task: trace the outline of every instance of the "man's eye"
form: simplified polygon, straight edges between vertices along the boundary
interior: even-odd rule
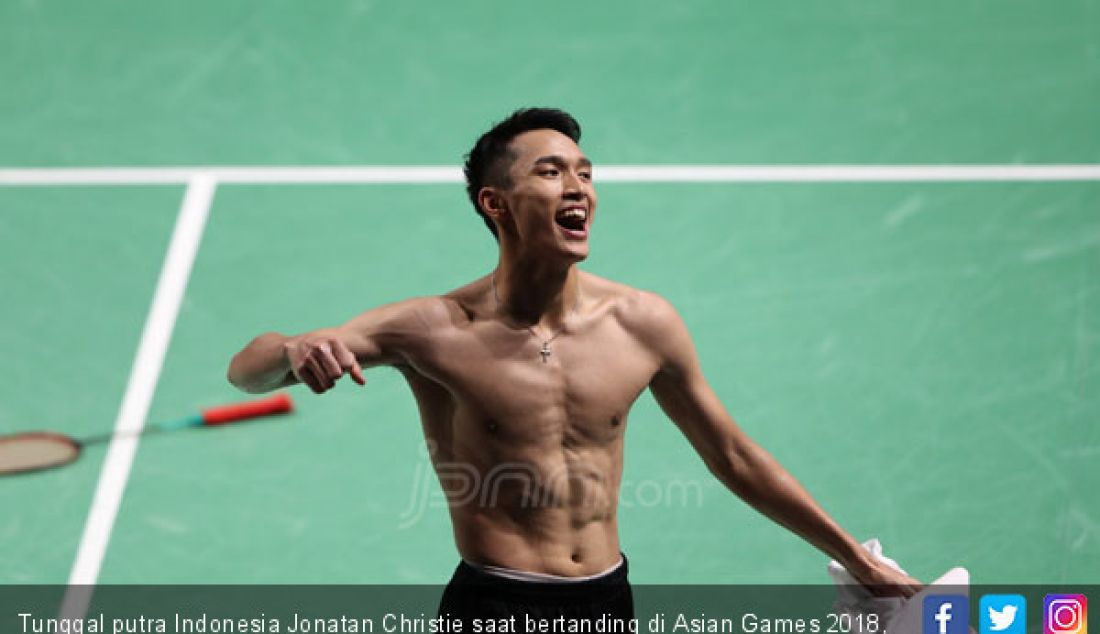
[[[554,176],[558,175],[558,169],[544,169],[539,172],[540,175],[547,176]]]
[[[590,172],[580,172],[579,174],[583,179],[587,180],[591,180],[592,178],[592,173]]]

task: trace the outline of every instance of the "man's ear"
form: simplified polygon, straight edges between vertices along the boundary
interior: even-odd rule
[[[487,186],[480,189],[478,193],[478,204],[484,212],[494,220],[499,221],[507,214],[507,209],[505,201],[496,188]]]

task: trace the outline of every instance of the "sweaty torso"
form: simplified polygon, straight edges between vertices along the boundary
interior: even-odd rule
[[[583,303],[566,318],[564,330],[548,345],[552,353],[544,359],[540,353],[547,331],[535,333],[500,318],[482,280],[440,299],[446,318],[398,365],[417,399],[425,434],[439,480],[448,501],[458,550],[467,561],[528,571],[568,576],[592,575],[613,565],[620,559],[616,514],[623,462],[623,445],[629,410],[658,369],[659,359],[629,331],[630,312],[639,292],[582,273]]]

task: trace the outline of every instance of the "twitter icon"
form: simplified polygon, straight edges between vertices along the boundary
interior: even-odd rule
[[[994,595],[988,594],[981,597],[979,610],[980,614],[980,634],[1025,634],[1026,614],[1026,599],[1020,595]]]

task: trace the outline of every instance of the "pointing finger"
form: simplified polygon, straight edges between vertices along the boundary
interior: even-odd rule
[[[348,350],[346,346],[339,344],[332,349],[334,354],[341,367],[347,370],[355,382],[361,385],[365,385],[365,378],[363,374],[362,369],[353,353]]]
[[[360,385],[365,385],[365,378],[363,374],[362,370],[360,366],[357,362],[353,362],[352,366],[350,368],[350,373],[354,381]]]

